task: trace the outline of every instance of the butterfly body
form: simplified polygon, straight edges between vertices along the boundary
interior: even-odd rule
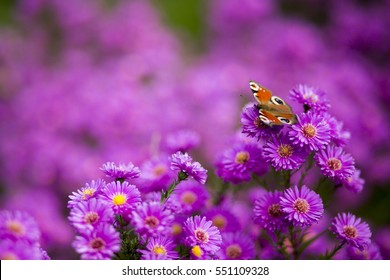
[[[256,82],[250,81],[249,84],[255,98],[258,103],[259,113],[259,117],[261,121],[267,125],[271,126],[276,125],[282,125],[286,124],[290,125],[296,123],[296,116],[293,112],[291,107],[281,98],[273,95],[271,91],[263,87]]]

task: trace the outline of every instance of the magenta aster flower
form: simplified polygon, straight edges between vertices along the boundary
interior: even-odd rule
[[[167,204],[173,203],[176,206],[180,206],[180,212],[184,214],[191,214],[196,211],[203,209],[210,196],[205,186],[195,181],[181,181],[177,186],[167,202]]]
[[[31,244],[23,240],[10,240],[12,239],[0,239],[0,260],[43,260],[44,258],[41,249],[37,243]]]
[[[140,169],[130,162],[126,165],[123,163],[119,163],[121,164],[117,165],[113,162],[107,162],[100,168],[106,175],[106,176],[111,178],[115,180],[119,180],[123,181],[131,179],[138,178],[140,175]]]
[[[350,132],[343,129],[344,124],[342,123],[344,122],[339,121],[334,117],[327,113],[324,114],[324,119],[328,124],[330,128],[330,133],[331,139],[336,146],[338,146],[343,147],[347,145],[349,140],[351,136]]]
[[[337,182],[347,182],[348,180],[353,174],[355,170],[354,164],[354,160],[350,154],[344,152],[344,150],[340,147],[329,145],[325,149],[318,152],[314,157],[317,164],[320,168],[322,173],[323,174]]]
[[[207,220],[208,220],[212,221],[212,225],[217,227],[221,233],[226,232],[232,232],[241,230],[241,226],[237,218],[233,213],[231,210],[225,208],[219,207],[214,207],[205,212],[204,214]]]
[[[357,248],[353,246],[348,246],[347,251],[347,255],[350,259],[355,260],[382,260],[383,258],[380,251],[378,246],[374,243],[373,242],[368,245],[368,247],[363,249],[363,251],[362,251]]]
[[[145,162],[141,167],[142,169],[142,173],[140,177],[137,182],[137,185],[142,192],[148,192],[166,190],[169,186],[171,182],[175,179],[175,174],[170,168],[170,161],[168,156],[162,155],[164,156],[157,157]]]
[[[224,152],[219,158],[216,164],[216,171],[217,175],[225,180],[225,181],[230,182],[237,184],[245,181],[249,181],[253,172],[259,176],[263,175],[268,171],[268,166],[264,163],[264,159],[261,153],[261,149],[257,143],[240,141],[230,148],[224,151]]]
[[[289,170],[298,169],[303,163],[308,155],[307,151],[303,148],[293,144],[291,140],[284,135],[280,135],[280,137],[273,137],[264,145],[262,154],[266,162],[270,163],[276,170]]]
[[[353,214],[349,213],[340,213],[332,220],[332,225],[330,229],[332,232],[336,234],[337,238],[348,244],[357,248],[362,251],[367,248],[371,241],[371,231],[367,223],[363,222],[360,218],[356,218]]]
[[[254,103],[248,103],[243,109],[241,115],[242,133],[250,137],[255,138],[258,140],[263,139],[268,139],[272,135],[277,134],[282,128],[282,126],[271,126],[267,125],[262,121],[260,120],[259,107]]]
[[[347,178],[346,182],[343,183],[343,187],[344,186],[349,190],[355,193],[360,193],[363,189],[365,181],[365,180],[360,177],[361,170],[356,169],[352,176]]]
[[[183,153],[187,152],[192,149],[197,147],[198,146],[200,142],[200,138],[199,134],[194,131],[192,131],[187,129],[185,130],[181,130],[167,135],[165,141],[163,145],[165,150],[169,153],[175,153],[179,151]]]
[[[303,226],[301,227],[309,226],[315,222],[317,222],[322,217],[324,210],[322,201],[319,195],[305,186],[302,186],[300,189],[296,186],[284,191],[283,195],[280,198],[280,203],[282,210],[285,214],[285,219],[286,219],[296,225]]]
[[[308,113],[299,115],[297,118],[297,123],[291,126],[290,125],[289,137],[293,144],[297,145],[301,147],[308,147],[312,151],[317,151],[321,149],[326,145],[330,144],[330,129],[328,123],[324,119],[324,118],[321,114],[310,111]]]
[[[290,97],[299,103],[304,105],[306,110],[313,110],[318,112],[322,112],[326,111],[330,108],[330,104],[328,102],[326,98],[325,92],[310,86],[300,84],[295,88],[290,91]]]
[[[146,260],[155,259],[158,255],[159,257],[158,259],[170,260],[179,258],[179,254],[174,250],[176,246],[176,244],[174,244],[173,240],[167,237],[157,236],[158,237],[151,238],[149,239],[145,250],[139,250],[139,251],[142,255],[141,259]]]
[[[192,158],[186,153],[177,152],[171,156],[171,169],[177,171],[182,172],[191,177],[203,185],[206,181],[207,177],[207,170],[206,170],[201,166],[199,162],[193,162]]]
[[[280,230],[285,224],[284,219],[284,214],[281,207],[280,198],[282,195],[282,193],[278,191],[268,192],[264,194],[259,199],[255,201],[254,212],[254,219],[255,223],[260,225],[262,227],[271,231]]]
[[[134,185],[130,185],[127,181],[122,183],[118,181],[114,181],[107,184],[102,191],[101,199],[107,201],[114,211],[116,215],[117,214],[123,215],[125,218],[133,208],[134,209],[141,201],[141,196],[139,190]]]
[[[184,225],[185,236],[184,243],[191,248],[195,246],[199,246],[200,251],[203,251],[209,254],[213,254],[220,249],[222,241],[221,235],[217,227],[212,226],[212,221],[206,220],[206,217],[194,216],[187,219]]]
[[[4,210],[0,212],[0,235],[1,239],[8,238],[14,240],[23,240],[31,244],[38,243],[41,235],[40,231],[36,222],[34,218],[26,212],[22,211],[10,211]]]
[[[81,259],[100,260],[110,259],[113,257],[114,253],[120,251],[120,239],[119,234],[112,225],[108,224],[100,224],[96,229],[92,231],[86,232],[82,235],[76,236],[75,240],[72,245],[75,249],[77,253],[81,254]]]
[[[110,205],[106,202],[102,200],[93,198],[91,200],[85,201],[80,202],[72,208],[70,213],[69,220],[74,227],[79,231],[82,232],[86,230],[92,230],[102,223],[112,223],[114,219],[114,213]]]
[[[171,227],[174,217],[171,211],[166,209],[160,202],[154,201],[145,202],[138,206],[131,214],[131,223],[137,232],[145,238],[150,237],[155,237],[164,234],[170,233]]]
[[[244,233],[240,232],[228,232],[222,234],[222,242],[220,250],[216,253],[216,257],[220,259],[227,260],[249,260],[254,259],[255,255],[254,243],[252,239]]]
[[[72,208],[73,206],[77,204],[81,201],[85,201],[97,196],[101,194],[101,192],[102,188],[106,185],[105,181],[101,179],[99,179],[96,181],[92,180],[90,183],[86,183],[84,187],[80,189],[76,192],[72,192],[72,195],[69,195],[70,200],[68,202],[68,208]]]

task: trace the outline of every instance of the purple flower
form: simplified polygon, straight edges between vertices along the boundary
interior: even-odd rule
[[[184,214],[192,214],[193,212],[202,210],[206,204],[210,196],[205,186],[195,181],[181,181],[177,186],[167,202],[167,204],[173,203],[173,205],[180,207],[180,212]]]
[[[174,250],[176,245],[175,246],[174,241],[167,237],[157,236],[158,237],[151,238],[149,239],[145,250],[139,250],[139,252],[143,254],[142,255],[141,259],[145,260],[154,259],[158,256],[158,259],[170,260],[174,259],[178,259],[179,257],[178,253]]]
[[[92,230],[102,223],[112,223],[114,218],[114,213],[110,205],[106,202],[102,200],[93,198],[91,200],[85,201],[80,202],[72,208],[70,214],[69,219],[71,223],[79,232],[83,232],[86,230]]]
[[[174,217],[171,211],[166,209],[160,202],[154,201],[149,202],[145,202],[138,206],[131,214],[131,224],[135,229],[137,233],[146,238],[149,237],[155,237],[164,234],[168,234],[171,229],[171,225],[173,221]]]
[[[266,162],[270,163],[277,171],[282,169],[287,170],[298,169],[302,165],[306,158],[308,154],[305,149],[293,144],[291,140],[287,138],[284,134],[279,137],[273,136],[264,146],[262,154]]]
[[[240,232],[230,232],[222,234],[222,242],[220,250],[215,254],[219,259],[228,260],[249,260],[254,259],[255,255],[254,243],[252,239],[244,233]]]
[[[340,213],[332,220],[332,225],[330,229],[332,232],[336,234],[337,238],[348,244],[357,248],[362,251],[367,248],[371,241],[371,231],[367,223],[363,222],[360,218],[356,218],[353,214],[349,213]]]
[[[255,201],[254,212],[254,221],[262,227],[271,231],[279,230],[283,227],[285,223],[283,219],[284,218],[284,214],[281,207],[280,198],[282,195],[282,193],[278,191],[268,192],[264,194],[259,199]]]
[[[298,118],[298,122],[290,127],[291,128],[288,135],[293,144],[297,145],[301,147],[308,147],[312,151],[317,151],[321,149],[326,145],[330,144],[330,129],[328,123],[324,119],[324,118],[321,114],[310,111],[308,113],[299,115]]]
[[[113,162],[107,162],[100,168],[106,175],[106,176],[111,178],[115,180],[120,180],[122,181],[137,178],[140,176],[140,169],[130,162],[126,165],[123,163],[119,163],[121,164],[117,165]]]
[[[150,160],[145,162],[142,166],[142,173],[140,177],[137,182],[137,185],[142,192],[148,192],[166,190],[174,179],[175,175],[170,169],[170,162],[169,157],[164,155]]]
[[[10,240],[12,239],[0,239],[0,260],[43,260],[44,256],[42,253],[41,249],[37,243],[32,244],[23,240]]]
[[[193,217],[189,217],[184,224],[184,228],[186,236],[184,240],[184,244],[192,248],[198,245],[201,250],[209,254],[213,254],[219,250],[222,240],[221,235],[217,227],[212,226],[212,221],[206,220],[206,217],[195,216]]]
[[[101,192],[102,188],[106,185],[105,181],[101,179],[99,179],[96,181],[92,180],[91,183],[86,183],[84,187],[80,189],[76,192],[72,192],[72,195],[69,195],[70,200],[68,202],[68,208],[72,208],[73,207],[81,201],[85,201],[97,196],[102,193]]]
[[[130,185],[127,181],[122,183],[118,181],[114,181],[107,184],[103,190],[101,196],[103,200],[107,201],[114,211],[116,215],[117,214],[123,215],[124,217],[141,202],[141,196],[139,190],[134,185]]]
[[[212,225],[217,227],[221,233],[226,232],[232,232],[241,230],[241,226],[237,218],[233,213],[231,210],[225,208],[219,207],[214,207],[205,212],[204,214],[207,220],[211,220],[212,221]]]
[[[315,222],[317,222],[322,217],[324,210],[322,201],[319,195],[305,186],[302,186],[300,189],[296,186],[284,191],[283,195],[280,198],[280,203],[282,210],[285,214],[285,219],[286,219],[296,225],[303,226],[301,227],[309,226]]]
[[[108,224],[101,224],[94,231],[87,232],[80,236],[76,236],[75,240],[72,245],[75,248],[76,252],[80,254],[82,259],[99,260],[110,259],[113,257],[114,253],[120,251],[120,239],[119,234],[112,225]]]
[[[318,152],[314,157],[315,161],[320,168],[322,173],[326,176],[333,179],[336,182],[346,182],[353,174],[355,170],[354,164],[354,160],[350,154],[344,152],[344,150],[340,147],[328,145],[325,149]]]
[[[259,114],[259,110],[258,106],[254,103],[248,103],[243,109],[241,115],[242,133],[250,137],[256,138],[257,140],[264,139],[268,139],[272,135],[277,134],[282,128],[282,126],[271,126],[267,125],[262,121],[260,119]]]
[[[380,251],[378,246],[374,243],[373,242],[369,244],[367,248],[363,249],[363,251],[362,251],[355,247],[351,246],[350,245],[347,249],[347,255],[350,259],[355,260],[381,260],[383,259]]]
[[[14,240],[23,240],[31,244],[38,243],[41,235],[37,224],[34,218],[26,212],[22,211],[10,211],[4,210],[0,212],[0,235],[1,239],[8,238]]]
[[[207,177],[207,170],[206,170],[201,166],[199,162],[193,162],[192,158],[186,153],[177,152],[171,156],[171,169],[177,171],[182,172],[191,177],[203,185],[206,181]]]
[[[254,173],[260,176],[264,175],[268,169],[267,165],[264,164],[264,160],[261,153],[261,149],[257,143],[240,141],[230,148],[224,151],[222,155],[219,158],[216,164],[216,171],[217,175],[225,180],[225,181],[230,182],[237,184],[251,179],[251,174]]]
[[[197,147],[198,146],[200,141],[200,137],[199,134],[191,130],[185,129],[187,130],[181,130],[174,133],[168,134],[166,137],[164,145],[164,149],[169,153],[175,153],[179,151],[183,153],[187,152],[192,149]]]
[[[355,193],[360,193],[363,189],[365,181],[365,180],[360,177],[361,170],[356,169],[352,176],[347,178],[346,182],[343,183],[343,187],[344,186],[349,190]]]
[[[323,115],[324,119],[328,124],[330,128],[330,133],[331,139],[336,146],[340,146],[341,147],[346,146],[351,136],[350,132],[343,130],[343,123],[339,121],[334,117],[327,113]]]
[[[330,105],[327,100],[324,92],[320,90],[307,85],[300,84],[295,88],[290,91],[290,97],[295,100],[299,103],[304,105],[306,110],[313,110],[319,112],[323,112],[327,111],[330,107]]]

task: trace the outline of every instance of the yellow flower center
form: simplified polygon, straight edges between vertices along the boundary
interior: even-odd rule
[[[229,259],[236,259],[240,257],[242,253],[242,250],[240,246],[236,244],[232,244],[226,248],[226,255],[227,255]]]
[[[82,193],[82,200],[86,200],[89,197],[93,196],[93,195],[95,191],[95,189],[91,188],[85,188]]]
[[[217,228],[221,230],[225,228],[227,223],[227,221],[225,217],[221,215],[217,215],[213,217],[212,221],[213,225],[217,227]]]
[[[316,127],[312,126],[314,125],[308,124],[304,126],[303,125],[302,130],[303,136],[306,138],[312,138],[316,136],[317,135],[317,131]]]
[[[245,151],[241,151],[237,153],[235,158],[235,162],[239,164],[243,164],[249,161],[250,157],[250,154],[247,152]]]
[[[286,158],[290,157],[293,153],[294,150],[293,149],[291,145],[286,144],[282,144],[278,147],[277,152],[281,158]]]
[[[167,171],[167,170],[166,166],[162,164],[159,164],[155,166],[153,170],[153,174],[158,177],[159,176],[160,176],[166,173]]]
[[[14,253],[10,252],[6,252],[0,256],[1,260],[19,260],[19,258]]]
[[[176,223],[172,225],[172,235],[177,235],[181,234],[183,230],[181,225],[177,223]]]
[[[122,194],[118,194],[113,197],[113,202],[114,204],[120,206],[118,205],[122,205],[126,203],[127,199],[126,195]]]
[[[349,238],[356,238],[358,235],[357,229],[355,227],[351,226],[344,226],[343,230],[345,235]]]
[[[9,220],[6,225],[7,229],[15,235],[20,236],[24,235],[25,233],[25,228],[19,221],[15,220]]]
[[[304,199],[298,198],[300,199],[295,200],[293,206],[296,211],[300,213],[306,213],[310,210],[310,206],[306,200]]]
[[[328,164],[329,168],[335,171],[337,171],[341,169],[342,167],[342,163],[339,159],[335,158],[331,158],[327,161],[327,166]]]
[[[194,192],[190,191],[188,191],[184,192],[181,196],[181,200],[184,204],[191,205],[195,202],[197,201],[197,196]]]
[[[194,245],[196,246],[192,247],[191,251],[194,256],[198,257],[198,258],[202,256],[203,253],[201,248],[197,245]]]
[[[157,246],[153,248],[153,252],[158,255],[166,255],[166,251],[165,247],[161,246]]]

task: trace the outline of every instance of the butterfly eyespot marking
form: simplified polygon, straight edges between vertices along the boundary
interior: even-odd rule
[[[270,125],[271,121],[266,117],[262,115],[259,116],[259,117],[262,122],[268,125]]]
[[[258,84],[254,82],[250,81],[249,84],[252,91],[255,92],[259,91],[260,88]]]
[[[284,100],[276,96],[272,96],[270,100],[273,104],[278,105],[284,105],[286,104]]]
[[[281,117],[278,117],[279,121],[280,121],[285,124],[291,124],[291,121],[289,119]]]

